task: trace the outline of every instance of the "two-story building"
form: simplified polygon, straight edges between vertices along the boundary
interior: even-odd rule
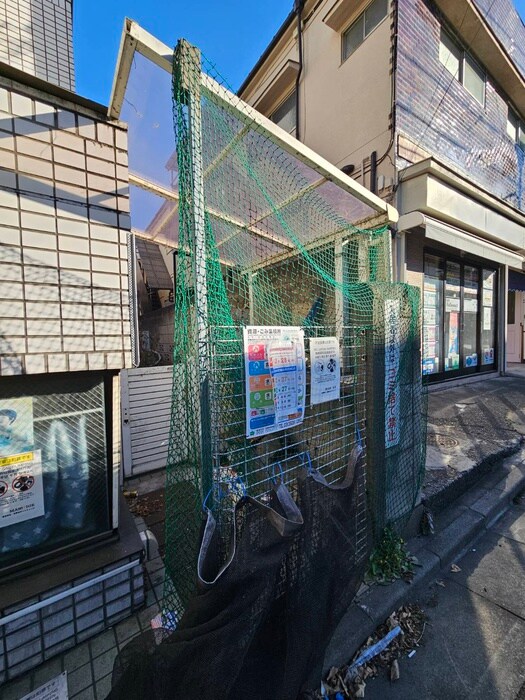
[[[120,369],[131,365],[128,258],[130,228],[126,126],[107,117],[107,108],[74,93],[74,72],[71,58],[72,0],[0,0],[0,684],[27,672],[31,668],[104,630],[143,604],[142,542],[119,494],[120,442]]]
[[[319,0],[298,1],[278,32],[238,91],[242,98],[400,210],[401,218],[393,233],[395,277],[421,287],[423,303],[423,372],[432,382],[505,370],[507,362],[523,361],[525,213],[523,170],[525,155],[525,29],[511,0]]]

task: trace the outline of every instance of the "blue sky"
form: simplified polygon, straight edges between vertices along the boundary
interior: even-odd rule
[[[183,37],[196,44],[234,89],[238,88],[292,8],[293,0],[190,0],[103,0],[74,0],[74,42],[77,88],[79,94],[104,104],[108,103],[124,19],[127,15],[167,44],[173,46],[179,37]],[[522,17],[525,17],[525,0],[516,0],[515,4]]]
[[[239,0],[146,0],[74,0],[74,50],[77,93],[103,104],[108,104],[124,19],[127,15],[168,45],[173,46],[181,36],[197,45],[205,56],[216,65],[218,70],[233,88],[237,89],[292,8],[294,0],[254,0],[246,2]]]

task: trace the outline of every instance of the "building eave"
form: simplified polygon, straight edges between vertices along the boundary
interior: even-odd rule
[[[292,27],[294,19],[296,15],[296,11],[292,10],[288,15],[260,57],[237,91],[238,96],[242,96],[245,91],[256,76],[260,69],[265,65],[273,51],[288,29]]]

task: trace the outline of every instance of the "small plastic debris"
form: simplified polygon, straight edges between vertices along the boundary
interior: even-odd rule
[[[344,697],[342,693],[341,692],[337,692],[335,696],[335,700],[344,700]]]
[[[124,497],[127,498],[133,498],[133,499],[138,497],[138,491],[136,490],[125,490],[123,493]]]
[[[397,680],[399,680],[400,676],[399,664],[397,660],[398,659],[394,660],[390,668],[390,680],[393,682]]]
[[[472,548],[471,552],[472,550],[472,552],[476,552],[476,548]]]
[[[365,696],[365,692],[366,684],[362,681],[358,686],[355,693],[355,698],[364,698]]]
[[[158,614],[152,619],[150,624],[152,629],[165,629],[171,631],[175,630],[177,626],[177,614],[173,611],[166,611]]]
[[[401,628],[398,624],[397,626],[385,635],[385,636],[372,646],[367,648],[348,668],[345,678],[345,682],[349,683],[356,676],[358,668],[377,655],[384,651],[394,638],[402,632]]]
[[[461,570],[461,569],[458,565],[454,564],[452,564],[450,570],[451,572],[456,573],[460,572]]]
[[[445,584],[443,580],[437,580],[435,584],[441,587],[445,588]]]
[[[427,536],[435,534],[435,527],[433,518],[432,514],[430,510],[426,508],[423,512],[421,519],[420,528],[422,534]]]
[[[416,654],[416,650],[413,650],[408,653],[408,658],[411,658]]]

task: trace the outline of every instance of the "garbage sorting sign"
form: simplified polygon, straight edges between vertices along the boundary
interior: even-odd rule
[[[36,450],[0,458],[0,528],[18,523],[37,517],[45,515],[41,454],[41,450]]]
[[[337,337],[310,338],[311,389],[311,405],[315,405],[330,401],[337,400],[340,398],[340,357],[339,342]]]
[[[244,344],[246,379],[246,435],[253,438],[292,427],[301,423],[304,418],[305,406],[306,380],[304,342],[304,331],[298,327],[281,327],[252,326],[244,328]]]

